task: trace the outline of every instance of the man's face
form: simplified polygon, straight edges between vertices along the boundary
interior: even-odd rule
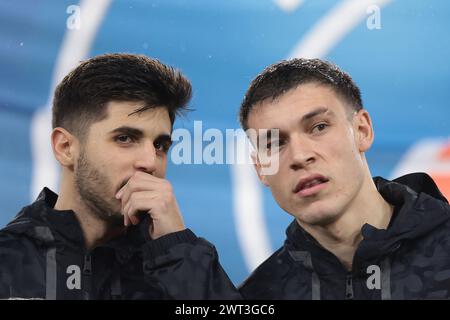
[[[81,144],[80,151],[75,168],[75,180],[76,188],[84,204],[99,218],[117,225],[123,225],[123,219],[120,200],[116,199],[115,195],[120,189],[136,171],[142,171],[160,178],[164,178],[167,164],[167,152],[170,145],[171,124],[168,112],[165,108],[157,108],[149,109],[140,113],[130,114],[143,105],[137,102],[110,102],[107,107],[108,114],[107,118],[92,124],[85,139]]]
[[[287,92],[276,100],[264,102],[253,110],[248,117],[249,128],[258,129],[279,129],[278,141],[269,140],[272,145],[279,144],[278,154],[272,154],[272,158],[279,160],[279,170],[273,175],[261,175],[261,167],[257,165],[257,169],[262,182],[270,188],[275,199],[282,208],[302,222],[312,225],[325,225],[333,222],[349,208],[358,195],[365,178],[366,166],[363,153],[373,141],[366,138],[368,130],[372,130],[369,117],[366,111],[354,112],[328,87],[312,83],[300,86]]]

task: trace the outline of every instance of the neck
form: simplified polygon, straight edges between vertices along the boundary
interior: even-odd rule
[[[362,240],[361,230],[363,225],[367,223],[378,229],[387,229],[393,212],[393,208],[379,193],[371,178],[362,189],[349,208],[344,212],[340,214],[336,220],[326,225],[309,225],[297,220],[298,223],[322,245],[326,249],[334,254],[349,271],[352,270],[352,265],[355,252],[359,244]]]
[[[83,200],[76,191],[73,183],[67,183],[67,179],[61,178],[61,185],[58,198],[56,203],[53,209],[60,210],[73,210],[83,232],[86,250],[91,250],[96,247],[105,243],[109,240],[118,236],[125,232],[125,228],[121,227],[113,226],[107,222],[97,217],[92,210],[85,204]]]

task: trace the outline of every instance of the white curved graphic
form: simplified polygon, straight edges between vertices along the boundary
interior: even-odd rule
[[[237,233],[238,241],[244,254],[243,256],[247,267],[251,269],[264,261],[272,251],[269,237],[267,235],[267,229],[263,215],[263,199],[262,192],[258,178],[249,159],[245,164],[233,164],[231,167],[232,173],[231,177],[233,188],[233,197],[234,215]],[[240,135],[237,137],[238,141],[237,146],[243,146],[246,142],[241,140],[246,138]],[[228,150],[233,147],[229,146]]]
[[[81,25],[80,29],[70,30],[66,31],[62,44],[54,69],[48,100],[46,105],[36,111],[31,122],[31,150],[32,162],[31,193],[31,200],[34,200],[43,187],[46,186],[56,191],[58,187],[59,167],[54,157],[49,139],[51,132],[51,108],[54,89],[64,76],[82,60],[86,58],[96,35],[97,31],[112,0],[98,0],[94,1],[82,0],[79,5],[81,16]]]
[[[284,11],[287,12],[292,12],[299,8],[304,2],[306,0],[274,0],[274,1],[277,5],[279,7]]]
[[[241,248],[249,271],[253,270],[273,252],[269,242],[270,238],[265,223],[260,184],[252,166],[235,167],[239,165],[232,165],[231,170],[235,212],[236,230]],[[328,14],[318,21],[306,35],[301,39],[288,56],[288,58],[300,57],[311,58],[321,58],[325,56],[349,33],[367,16],[367,8],[374,5],[384,6],[393,0],[347,0],[341,2],[331,9]],[[251,216],[251,220],[247,217]]]

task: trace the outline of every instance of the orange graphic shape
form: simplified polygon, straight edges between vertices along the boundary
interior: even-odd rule
[[[442,161],[450,161],[450,144],[448,144],[441,148],[438,154],[438,159]]]
[[[440,173],[430,173],[431,176],[436,183],[442,194],[450,201],[450,173],[446,174]]]

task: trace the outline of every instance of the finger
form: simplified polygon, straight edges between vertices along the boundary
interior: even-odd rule
[[[149,191],[144,192],[139,192],[133,193],[123,210],[125,215],[127,216],[130,222],[134,225],[139,223],[140,219],[138,216],[141,212],[146,212],[144,213],[150,214],[154,204],[154,200],[158,197],[157,193]]]
[[[156,182],[160,182],[165,180],[164,178],[160,178],[153,175],[149,173],[142,171],[136,171],[133,175],[132,177],[139,178],[147,179]]]
[[[167,180],[159,178],[154,177],[149,174],[141,172],[136,172],[119,191],[116,195],[116,198],[120,198],[124,202],[128,202],[130,195],[135,192],[155,190],[162,190],[171,188],[170,184]]]
[[[129,181],[132,176],[127,179],[126,180],[125,184],[118,190],[115,196],[115,198],[120,199]]]
[[[130,226],[131,224],[129,217],[126,213],[122,204],[122,208],[121,210],[124,220],[124,226]]]
[[[128,227],[126,226],[130,225],[128,223],[128,216],[125,214],[123,214],[123,218],[124,226]]]
[[[126,204],[124,208],[123,206],[122,213],[124,217],[124,224],[125,226],[129,226],[133,223],[132,222],[128,214],[128,212],[130,205],[128,204]]]
[[[126,225],[126,227],[130,225],[130,222],[128,217],[125,213],[124,215],[124,207],[126,203],[120,199],[119,199],[121,203],[121,207],[120,211],[123,216],[123,222],[125,227]],[[123,188],[120,189],[123,190]]]
[[[126,185],[125,183],[125,185],[121,187],[119,191],[116,193],[115,197],[116,199],[120,199],[122,195],[124,189]]]

